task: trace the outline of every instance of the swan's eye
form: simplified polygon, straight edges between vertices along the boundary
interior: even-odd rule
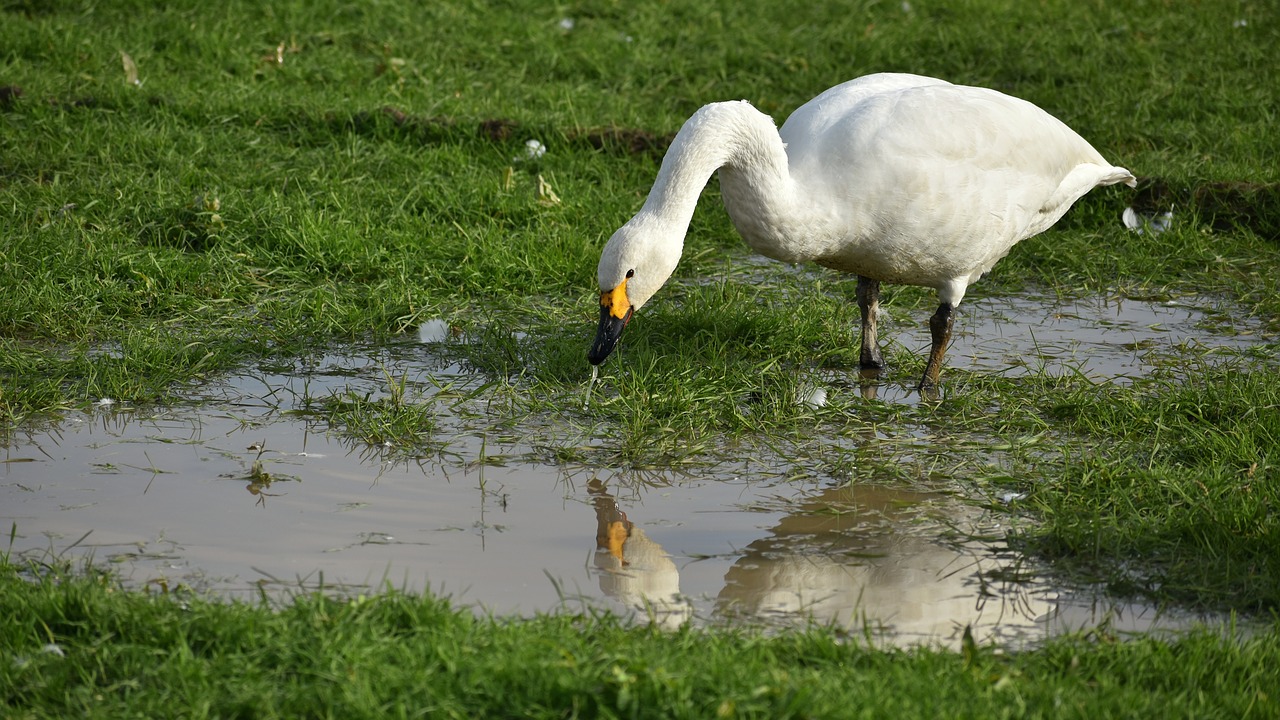
[[[633,277],[635,273],[634,269],[629,269],[626,274],[626,278],[629,279]]]

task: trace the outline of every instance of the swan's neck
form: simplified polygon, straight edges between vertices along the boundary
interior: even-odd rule
[[[763,211],[778,215],[791,204],[792,191],[785,148],[773,120],[744,101],[715,103],[702,107],[686,122],[675,138],[663,161],[661,169],[641,213],[650,215],[678,231],[682,239],[688,227],[701,192],[714,172],[719,169],[728,212],[742,231],[742,218]]]
[[[715,171],[721,170],[721,185],[727,209],[737,228],[752,246],[772,256],[769,242],[757,243],[760,228],[789,226],[775,220],[791,217],[794,193],[789,175],[786,150],[772,119],[743,102],[709,104],[694,114],[680,130],[663,160],[662,167],[642,209],[614,234],[603,251],[597,273],[601,291],[610,291],[626,281],[626,292],[633,308],[639,308],[668,280],[682,256],[684,238],[702,190]]]

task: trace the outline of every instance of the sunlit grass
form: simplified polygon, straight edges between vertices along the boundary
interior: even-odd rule
[[[1241,640],[1199,631],[1171,642],[1147,637],[1123,642],[1105,630],[1051,641],[1035,651],[1012,653],[970,644],[963,653],[924,648],[908,651],[875,649],[856,637],[835,638],[828,629],[769,636],[743,631],[667,631],[627,625],[611,616],[567,612],[516,623],[462,612],[443,599],[388,592],[348,599],[303,593],[282,607],[120,591],[111,579],[95,572],[73,573],[61,562],[26,564],[5,559],[0,565],[0,684],[0,707],[15,717],[38,716],[331,717],[352,718],[425,715],[445,717],[839,717],[853,709],[896,718],[951,716],[1083,717],[1123,715],[1200,718],[1274,716],[1280,682],[1280,639],[1274,631]]]
[[[1058,560],[1081,574],[1100,577],[1116,592],[1172,600],[1186,605],[1271,611],[1280,606],[1276,585],[1280,520],[1272,510],[1280,498],[1280,393],[1273,382],[1275,368],[1238,366],[1221,369],[1200,369],[1183,379],[1145,382],[1129,388],[1074,387],[1048,391],[1039,397],[1056,432],[1065,435],[1057,456],[1039,465],[1037,474],[1019,485],[1029,493],[1026,502],[1052,520],[1047,526],[1027,530],[1020,541],[1029,549]]]

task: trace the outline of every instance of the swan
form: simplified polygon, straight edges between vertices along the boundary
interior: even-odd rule
[[[1083,138],[1037,105],[994,91],[911,74],[882,73],[860,77],[828,89],[796,110],[778,130],[773,120],[744,101],[711,103],[697,110],[676,134],[643,207],[613,234],[604,247],[598,266],[600,321],[587,360],[597,366],[610,355],[632,317],[666,282],[679,263],[687,230],[702,189],[718,169],[724,206],[739,234],[753,251],[786,263],[810,262],[858,276],[856,296],[861,316],[860,366],[870,370],[885,366],[875,335],[881,282],[935,288],[940,305],[929,321],[932,344],[919,391],[936,389],[955,313],[968,287],[1024,239],[1047,230],[1092,188],[1119,183],[1137,184],[1129,170],[1111,165]]]

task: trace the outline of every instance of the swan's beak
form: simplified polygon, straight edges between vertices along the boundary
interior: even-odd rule
[[[587,355],[589,362],[594,365],[599,365],[609,356],[617,344],[626,325],[632,317],[633,309],[627,297],[624,282],[611,291],[602,292],[600,298],[600,319],[596,337]]]

